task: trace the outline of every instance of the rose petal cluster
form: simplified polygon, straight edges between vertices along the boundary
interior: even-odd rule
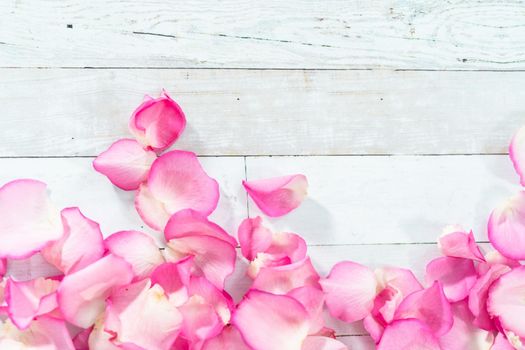
[[[55,350],[221,350],[342,350],[348,348],[335,337],[335,331],[328,326],[330,316],[347,323],[361,322],[379,350],[492,350],[523,349],[525,344],[525,267],[519,262],[525,258],[525,192],[520,192],[493,211],[488,220],[488,236],[495,250],[485,253],[476,242],[473,233],[456,226],[447,227],[437,242],[442,256],[428,262],[424,279],[420,281],[410,270],[396,267],[370,268],[353,261],[338,262],[327,276],[320,276],[308,254],[306,241],[294,232],[275,232],[264,217],[245,218],[239,225],[236,233],[228,232],[208,217],[217,206],[220,194],[218,182],[207,174],[194,153],[180,150],[168,150],[183,132],[187,120],[180,107],[164,90],[158,99],[148,97],[132,114],[129,125],[133,138],[119,139],[93,161],[94,168],[122,190],[135,191],[134,206],[145,224],[161,233],[162,239],[156,239],[143,232],[132,230],[103,234],[98,223],[87,217],[76,207],[58,209],[50,202],[46,185],[38,180],[22,179],[9,182],[0,188],[0,349]],[[302,173],[272,178],[242,181],[247,194],[267,217],[282,216],[296,209],[307,196],[308,182]],[[27,280],[11,274],[11,264],[40,256],[50,274],[38,276],[26,270]],[[525,129],[521,129],[512,140],[509,154],[519,175],[525,174]],[[239,268],[245,275],[246,287],[242,297],[234,299],[227,291],[228,282]]]

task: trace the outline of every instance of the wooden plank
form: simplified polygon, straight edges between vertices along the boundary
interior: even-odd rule
[[[525,107],[525,73],[475,72],[324,71],[190,70],[62,70],[0,69],[0,102],[3,106],[0,118],[0,156],[95,156],[118,138],[130,136],[127,127],[128,118],[145,93],[157,95],[164,86],[180,103],[188,116],[188,127],[176,147],[191,150],[203,155],[426,154],[505,153],[512,134],[524,123]]]
[[[524,29],[520,24],[525,11],[525,4],[517,2],[480,3],[476,1],[443,1],[403,2],[399,3],[333,0],[320,3],[303,0],[282,1],[272,0],[263,2],[225,0],[172,1],[154,0],[140,3],[130,0],[80,2],[76,0],[54,0],[43,3],[36,0],[17,1],[11,0],[0,3],[0,66],[63,67],[109,66],[116,67],[181,67],[308,68],[497,69],[523,69],[525,65]]]
[[[486,240],[486,223],[491,210],[519,190],[518,180],[508,156],[479,156],[472,156],[333,157],[247,157],[247,180],[299,173],[305,174],[309,180],[309,195],[299,208],[288,215],[270,220],[275,228],[282,231],[299,232],[311,244],[321,245],[330,244],[352,244],[434,242],[446,225],[459,224],[468,229],[472,228],[479,239]],[[249,212],[252,217],[260,212],[253,202],[249,200]]]

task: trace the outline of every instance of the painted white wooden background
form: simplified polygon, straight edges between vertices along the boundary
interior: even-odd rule
[[[117,138],[127,136],[127,118],[145,93],[156,95],[165,87],[182,106],[188,116],[188,128],[176,148],[193,150],[201,156],[205,167],[222,184],[221,203],[212,217],[233,234],[241,218],[259,213],[241,189],[240,180],[298,172],[308,175],[311,194],[301,207],[290,215],[271,221],[275,228],[300,233],[307,239],[314,263],[324,275],[336,261],[350,259],[373,266],[394,265],[411,268],[421,277],[425,261],[439,254],[434,243],[444,225],[457,223],[474,230],[479,241],[486,242],[486,219],[492,208],[518,189],[516,176],[506,155],[509,138],[525,121],[525,9],[523,1],[422,1],[202,0],[191,1],[153,0],[3,0],[0,6],[0,183],[19,177],[37,177],[49,183],[54,201],[60,206],[79,206],[87,216],[99,222],[106,236],[116,230],[144,228],[132,206],[132,194],[119,191],[91,168],[91,160]],[[353,349],[373,349],[373,345],[360,326],[334,323],[340,338]],[[238,295],[245,286],[237,275],[230,282],[229,290]]]

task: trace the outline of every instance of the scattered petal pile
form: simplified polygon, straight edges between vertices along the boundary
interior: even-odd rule
[[[132,115],[129,126],[133,138],[119,139],[93,161],[94,168],[122,190],[135,191],[134,205],[139,215],[148,226],[164,235],[160,241],[145,233],[131,230],[104,235],[96,222],[83,215],[79,208],[56,209],[49,200],[46,185],[38,180],[23,179],[10,182],[0,188],[0,349],[55,350],[221,350],[347,350],[329,326],[331,316],[347,323],[361,322],[379,350],[497,350],[525,348],[525,268],[519,261],[525,259],[525,192],[520,192],[492,212],[488,221],[488,236],[495,250],[483,253],[472,233],[455,226],[446,228],[437,242],[442,255],[427,264],[425,277],[421,281],[409,270],[392,266],[373,270],[356,262],[346,261],[336,264],[327,276],[320,277],[307,253],[307,244],[299,235],[289,232],[273,232],[262,217],[245,218],[234,237],[208,218],[218,205],[220,185],[206,173],[195,154],[179,150],[167,151],[183,132],[187,120],[179,105],[164,92],[157,100],[148,96]],[[246,181],[242,184],[255,204],[269,217],[282,216],[297,208],[306,197],[308,182],[303,174]],[[41,277],[27,270],[25,280],[10,274],[11,263],[39,255],[54,273]],[[242,258],[249,284],[243,297],[236,301],[224,288]],[[511,142],[510,156],[522,183],[525,172],[525,129],[521,129]]]

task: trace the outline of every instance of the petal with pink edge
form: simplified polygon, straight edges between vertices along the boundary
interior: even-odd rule
[[[483,255],[475,241],[472,231],[468,233],[460,231],[448,233],[440,237],[438,241],[438,245],[443,255],[453,257],[469,259],[479,261],[485,261]]]
[[[506,257],[517,260],[525,259],[525,192],[521,191],[515,196],[511,198],[495,209],[490,216],[488,223],[488,236],[490,241],[496,250]]]
[[[247,344],[254,350],[272,350],[277,349],[300,350],[309,328],[308,320],[308,313],[300,303],[293,298],[282,295],[276,295],[260,291],[252,290],[246,294],[244,298],[238,306],[232,318],[232,324],[237,327]]]
[[[0,188],[0,243],[0,258],[8,258],[21,259],[32,255],[50,242],[59,239],[62,235],[62,227],[59,213],[51,204],[47,194],[46,184],[37,180],[25,179],[20,179],[8,183]]]
[[[222,350],[226,349],[231,350],[251,350],[246,344],[242,338],[238,330],[233,326],[229,325],[224,327],[221,333],[215,337],[205,341],[201,349],[202,350]]]
[[[417,291],[407,296],[401,303],[395,313],[394,319],[405,319],[414,318],[420,320],[428,326],[433,334],[437,337],[444,335],[450,330],[453,322],[451,307],[444,294],[441,284],[437,281],[430,287],[421,291]]]
[[[143,184],[139,191],[135,204],[140,215],[146,223],[155,229],[162,230],[166,224],[169,216],[181,210],[190,208],[205,216],[209,215],[216,207],[219,199],[219,190],[218,183],[206,174],[194,153],[185,151],[171,151],[157,158],[152,165],[147,179],[147,190]],[[155,211],[161,210],[160,214]]]
[[[104,175],[116,186],[127,191],[138,189],[139,185],[146,180],[150,168],[153,162],[157,157],[154,151],[146,150],[136,141],[132,139],[121,139],[112,144],[109,148],[98,156],[93,162],[93,166],[95,170]]]
[[[323,329],[324,325],[323,311],[324,301],[324,293],[319,289],[314,287],[308,286],[302,286],[289,291],[287,295],[292,297],[298,301],[303,305],[309,316],[310,324],[309,334],[315,334],[319,332]]]
[[[188,288],[189,294],[193,296],[200,296],[208,303],[213,306],[222,323],[226,324],[230,321],[231,313],[234,308],[234,304],[232,298],[227,292],[220,290],[204,277],[198,277],[192,276]]]
[[[68,331],[65,322],[61,320],[47,316],[40,316],[37,320],[33,321],[28,329],[22,331],[18,329],[7,320],[3,324],[0,320],[0,349],[13,350],[73,350],[75,349]]]
[[[4,276],[6,274],[7,270],[7,259],[1,258],[0,259],[0,278]]]
[[[436,258],[427,264],[426,269],[426,280],[429,285],[436,281],[441,282],[445,295],[450,302],[455,302],[465,299],[468,295],[472,286],[476,283],[477,277],[477,273],[473,261],[468,259],[450,257],[446,256],[444,257]]]
[[[509,342],[502,333],[498,333],[496,337],[493,345],[491,349],[492,350],[515,350],[516,348],[509,343]]]
[[[172,239],[196,234],[214,237],[225,241],[236,247],[237,243],[234,237],[230,235],[222,228],[218,225],[208,220],[207,217],[196,211],[191,209],[184,209],[172,215],[165,227],[164,234],[167,242]]]
[[[335,339],[327,337],[319,336],[308,336],[305,340],[301,349],[302,350],[346,350],[348,349],[346,345]]]
[[[377,347],[378,350],[441,350],[437,339],[433,334],[429,327],[419,320],[415,319],[405,319],[396,321],[386,327],[385,331]]]
[[[150,349],[169,350],[179,333],[182,322],[182,315],[174,305],[170,303],[161,286],[157,284],[152,287],[149,278],[122,288],[112,294],[108,301],[106,316],[105,329],[116,336],[112,342],[118,345],[127,344],[132,344],[144,349]]]
[[[80,327],[86,328],[92,325],[100,313],[104,311],[106,305],[105,300],[111,293],[115,289],[131,282],[134,276],[131,265],[119,257],[112,255],[107,255],[83,269],[64,277],[58,289],[58,303],[65,319],[71,323]]]
[[[348,323],[363,319],[369,314],[373,307],[374,299],[376,295],[377,283],[374,272],[365,266],[353,262],[345,261],[335,265],[326,279],[322,279],[320,283],[325,294],[326,304],[331,315]]]
[[[272,232],[267,228],[262,225],[262,218],[258,216],[256,217],[243,220],[238,229],[238,236],[241,249],[241,252],[245,258],[251,261],[255,259],[258,253],[266,251],[272,245]]]
[[[517,335],[525,338],[525,312],[525,266],[516,268],[500,277],[493,284],[490,289],[487,304],[488,313],[493,317],[498,317],[501,324],[504,329],[512,331]]]
[[[83,215],[77,207],[63,209],[61,214],[64,231],[63,235],[60,239],[49,244],[41,250],[42,255],[46,260],[64,273],[67,274],[81,269],[102,257],[104,252],[103,239],[99,224],[91,220]]]
[[[514,167],[520,178],[520,182],[522,186],[525,186],[525,127],[521,127],[513,137],[509,146],[509,155]]]
[[[218,335],[221,331],[224,325],[219,316],[216,312],[213,306],[200,296],[196,295],[190,297],[188,301],[183,305],[179,309],[183,316],[182,335],[191,342],[197,342],[212,338]]]
[[[129,126],[131,132],[144,147],[148,147],[156,151],[162,151],[171,146],[178,138],[185,128],[186,120],[184,113],[178,104],[170,98],[170,97],[164,90],[158,99],[148,98],[134,111],[130,119]]]
[[[152,237],[144,233],[137,231],[121,231],[111,235],[105,239],[104,243],[107,250],[114,255],[122,258],[132,266],[135,275],[138,280],[149,276],[154,269],[159,265],[164,263],[164,259],[157,245]]]
[[[41,277],[36,279],[22,282],[15,281],[10,278],[7,281],[5,289],[5,298],[7,305],[8,314],[12,322],[20,329],[24,329],[28,328],[33,320],[36,316],[43,315],[52,311],[58,307],[55,292],[59,285],[58,281],[50,279],[45,279]]]
[[[193,256],[190,256],[175,263],[170,262],[161,264],[155,268],[150,277],[151,279],[152,285],[159,284],[167,295],[169,299],[175,306],[179,306],[186,302],[189,296],[188,293],[188,287],[190,283],[190,277],[193,264]]]
[[[280,177],[248,181],[242,181],[247,192],[261,210],[267,215],[271,217],[278,217],[286,214],[298,207],[307,195],[308,182],[305,176],[301,174],[297,174]]]

